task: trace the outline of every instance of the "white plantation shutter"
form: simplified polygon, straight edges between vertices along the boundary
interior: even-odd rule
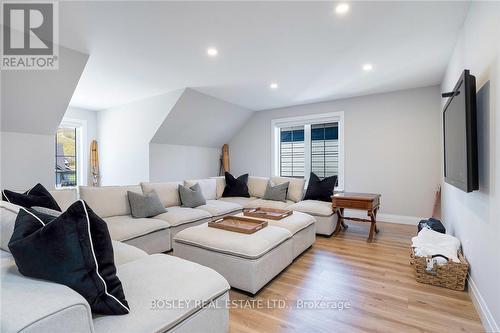
[[[339,165],[339,152],[338,129],[338,123],[328,123],[324,124],[311,124],[311,171],[321,178],[338,175]]]
[[[336,175],[338,179],[337,190],[344,190],[344,113],[341,111],[328,113],[276,119],[271,120],[272,132],[272,155],[271,166],[273,175],[287,177],[308,178],[310,172],[314,172],[320,179]]]
[[[304,147],[305,149],[304,134],[304,126],[296,126],[294,127],[280,128],[280,176],[285,177],[304,177],[305,169],[305,154]]]

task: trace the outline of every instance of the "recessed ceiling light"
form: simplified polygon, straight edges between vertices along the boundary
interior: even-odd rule
[[[341,15],[345,14],[349,11],[350,7],[349,4],[345,3],[341,3],[337,5],[335,9],[336,13]]]
[[[373,65],[369,63],[365,64],[364,64],[362,68],[365,71],[371,71],[373,69]]]
[[[278,83],[274,82],[273,81],[270,85],[270,88],[274,90],[277,89],[278,89]]]
[[[208,48],[207,50],[207,54],[212,57],[217,56],[218,54],[218,50],[215,48]]]

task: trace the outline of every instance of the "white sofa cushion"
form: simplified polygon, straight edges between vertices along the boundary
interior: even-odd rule
[[[215,179],[216,181],[216,197],[217,199],[221,198],[225,187],[225,177],[223,176],[218,176],[216,177],[211,177],[211,179]]]
[[[117,267],[117,274],[122,283],[131,312],[125,316],[101,316],[94,318],[95,333],[114,332],[166,332],[192,315],[200,309],[199,304],[194,301],[199,301],[203,304],[207,303],[226,293],[230,287],[226,280],[218,273],[210,268],[172,256],[163,254],[155,254]],[[166,308],[165,301],[174,301],[190,300],[174,308]],[[153,303],[160,300],[158,308],[154,308]]]
[[[113,248],[115,265],[121,265],[144,257],[148,255],[146,252],[134,246],[129,245],[119,241],[112,240],[112,244]]]
[[[4,201],[0,201],[0,248],[5,251],[10,252],[8,245],[13,232],[16,218],[20,208],[20,206]]]
[[[223,197],[217,200],[220,201],[235,203],[238,204],[244,208],[255,208],[252,204],[253,200],[254,201],[258,199],[255,197],[245,198],[247,197]]]
[[[333,215],[332,202],[327,202],[315,200],[303,200],[305,201],[300,201],[291,205],[287,209],[301,212],[306,213],[317,216],[329,216]]]
[[[54,198],[60,207],[63,212],[67,210],[67,208],[77,200],[77,192],[76,188],[72,188],[68,189],[64,189],[50,190],[49,192]]]
[[[292,237],[292,234],[286,229],[272,226],[268,226],[252,234],[246,234],[234,232],[208,227],[207,222],[198,226],[192,227],[181,231],[174,236],[174,242],[177,242],[203,248],[213,251],[250,259],[257,259]]]
[[[206,205],[198,206],[196,209],[204,210],[211,214],[213,217],[217,217],[225,215],[231,213],[241,211],[243,208],[243,206],[236,203],[227,201],[219,200],[207,200]]]
[[[193,186],[197,183],[199,184],[203,195],[206,200],[216,200],[217,198],[217,186],[216,179],[200,179],[196,180],[185,180],[184,182],[184,186],[189,187]]]
[[[269,200],[261,199],[257,199],[247,203],[247,204],[245,208],[259,208],[259,207],[264,208],[285,209],[289,209],[287,208],[295,202],[288,200],[285,202]]]
[[[131,213],[127,192],[132,191],[138,193],[142,193],[141,187],[137,185],[135,186],[112,186],[96,187],[80,186],[79,188],[80,198],[84,200],[96,214],[102,218],[106,217],[126,215],[130,215]]]
[[[207,219],[211,219],[212,215],[206,211],[196,208],[192,208],[175,206],[168,208],[166,213],[159,214],[153,218],[158,219],[166,222],[172,226],[178,226],[183,224],[202,220]]]
[[[255,197],[261,198],[264,197],[269,179],[268,177],[263,177],[249,176],[247,184],[250,196]]]
[[[134,218],[128,214],[123,216],[116,216],[104,218],[103,219],[107,224],[110,235],[112,240],[121,241],[125,241],[151,233],[160,230],[170,228],[170,224],[162,220],[150,218]]]
[[[305,183],[305,179],[301,178],[280,177],[276,177],[276,176],[271,178],[272,182],[277,185],[280,184],[287,182],[290,182],[288,189],[287,198],[288,199],[295,202],[301,201],[303,196],[304,189]]]
[[[0,280],[2,285],[1,310],[1,332],[17,332],[86,333],[92,332],[92,319],[90,307],[85,299],[75,291],[64,285],[39,279],[29,278],[20,274],[12,254],[0,250]]]
[[[144,193],[149,193],[154,190],[155,190],[164,206],[166,207],[177,206],[181,205],[181,202],[178,189],[178,185],[182,185],[182,182],[175,182],[153,183],[147,183],[143,182],[140,184]]]

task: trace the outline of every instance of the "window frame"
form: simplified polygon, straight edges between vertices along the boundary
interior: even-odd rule
[[[294,117],[280,118],[271,120],[271,168],[272,176],[280,176],[280,129],[284,127],[304,126],[304,145],[305,163],[304,178],[308,179],[311,168],[311,125],[322,123],[338,123],[339,158],[338,165],[338,185],[335,190],[343,191],[345,183],[344,164],[344,111],[337,111],[328,113],[316,114]]]
[[[87,169],[84,160],[84,153],[86,144],[85,140],[86,136],[86,131],[87,121],[85,120],[68,118],[64,118],[58,127],[56,131],[60,128],[76,128],[76,143],[75,148],[76,152],[76,186],[58,186],[56,181],[55,185],[57,189],[67,189],[76,188],[79,186],[85,185],[88,177],[85,177]],[[57,134],[54,139],[55,146],[54,159],[57,155]],[[57,177],[55,169],[54,170],[54,177]],[[54,167],[56,166],[57,160],[54,163]]]

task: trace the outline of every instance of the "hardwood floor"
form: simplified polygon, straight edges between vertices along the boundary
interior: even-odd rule
[[[349,222],[349,229],[335,237],[328,238],[318,236],[314,245],[297,259],[290,266],[271,282],[254,298],[231,289],[230,296],[232,302],[240,306],[230,309],[230,328],[232,333],[243,332],[421,332],[483,332],[479,317],[467,292],[459,292],[423,284],[417,283],[409,263],[409,246],[411,237],[415,235],[416,227],[412,226],[386,223],[377,223],[381,230],[373,243],[367,243],[366,239],[369,226],[361,223]],[[296,300],[349,301],[350,307],[344,310],[328,309],[300,309],[294,306]],[[267,300],[286,300],[288,307],[278,306],[267,308]],[[254,308],[250,308],[252,300],[259,300],[260,304],[253,301]]]

